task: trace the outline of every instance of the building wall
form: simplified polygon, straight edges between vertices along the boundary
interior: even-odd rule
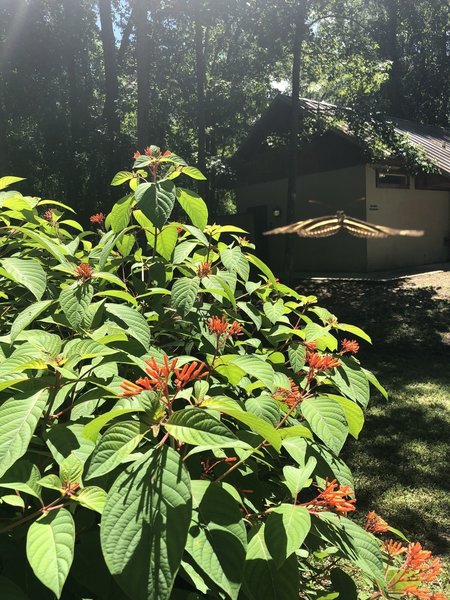
[[[375,240],[367,240],[367,263],[368,271],[374,271],[428,264],[447,261],[449,257],[447,241],[450,231],[450,196],[448,191],[416,190],[414,186],[414,177],[410,177],[410,189],[376,188],[376,168],[366,165],[366,189],[367,221],[402,229],[422,229],[426,232],[422,238],[406,237],[391,237]]]
[[[364,165],[355,166],[300,176],[297,180],[297,203],[295,220],[300,220],[333,214],[338,210],[344,209],[350,216],[366,219],[366,202],[356,200],[365,196],[365,184],[366,170]],[[364,272],[367,268],[366,240],[354,238],[342,232],[329,238],[305,239],[291,234],[291,247],[294,275],[299,276],[305,272]],[[252,212],[260,224],[265,223],[265,230],[285,225],[287,186],[287,179],[282,179],[242,186],[236,189],[238,213]],[[288,235],[261,236],[258,227],[252,227],[251,235],[257,245],[257,254],[266,260],[277,274],[283,275],[286,271],[286,255],[285,246]],[[309,204],[308,200],[320,201],[328,205]],[[280,216],[276,217],[273,212],[280,210]]]

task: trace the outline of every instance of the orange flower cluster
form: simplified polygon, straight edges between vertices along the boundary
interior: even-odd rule
[[[306,356],[306,363],[309,365],[310,369],[319,372],[338,367],[341,365],[339,359],[329,355],[321,355],[316,352],[307,351]]]
[[[88,263],[81,263],[74,269],[74,273],[75,278],[80,279],[84,282],[88,281],[92,277],[94,272]]]
[[[240,324],[236,321],[230,324],[227,322],[224,316],[220,319],[216,316],[208,319],[208,328],[211,334],[215,334],[219,339],[224,333],[227,340],[229,337],[241,335],[242,331]]]
[[[160,150],[158,147],[154,146],[149,146],[144,149],[144,154],[149,157],[155,156],[153,157],[159,158],[160,154]],[[141,153],[138,151],[136,151],[133,156],[134,160],[140,157]],[[172,153],[168,150],[161,155],[164,157],[170,156]]]
[[[405,552],[406,552],[406,548],[404,548],[401,542],[393,540],[394,539],[389,539],[383,542],[383,547],[386,553],[391,557],[399,556],[401,554]]]
[[[204,262],[199,265],[197,272],[199,278],[207,277],[212,274],[211,263],[208,262]]]
[[[371,511],[366,515],[365,530],[374,534],[379,533],[384,533],[389,531],[389,526],[387,522],[383,520],[380,516],[373,511]]]
[[[189,383],[200,379],[208,375],[205,363],[194,361],[185,365],[177,370],[176,365],[178,360],[176,357],[169,362],[166,354],[163,359],[163,365],[158,365],[155,358],[144,360],[147,365],[146,372],[148,376],[137,379],[134,383],[128,380],[124,380],[120,385],[123,391],[121,397],[127,397],[135,395],[145,390],[157,390],[162,391],[168,397],[168,382],[173,373],[175,377],[175,386],[178,390],[182,389]]]
[[[301,393],[298,387],[293,380],[289,378],[290,385],[290,389],[278,388],[273,392],[272,397],[276,400],[285,404],[289,407],[293,407],[301,401],[302,397]]]
[[[410,597],[426,600],[447,600],[443,594],[431,591],[426,585],[434,582],[443,570],[443,566],[441,562],[438,558],[433,558],[431,552],[423,549],[420,543],[410,543],[407,547],[403,547],[401,543],[390,540],[384,543],[384,548],[388,554],[392,557],[405,553],[405,557],[397,572],[391,578],[388,582],[388,588],[394,591],[401,589],[402,593]]]
[[[310,341],[312,342],[305,342],[304,345],[307,350],[311,352],[313,352],[317,349],[317,345],[316,342]]]
[[[326,479],[326,488],[312,501],[308,504],[310,505],[340,514],[344,514],[356,510],[355,506],[356,500],[353,496],[353,492],[349,485],[341,486],[336,480],[332,480],[329,484]]]
[[[359,350],[359,345],[357,341],[355,340],[351,340],[343,339],[341,343],[341,350],[340,354],[350,353],[357,354]]]
[[[90,222],[93,224],[97,224],[101,225],[104,221],[105,220],[105,216],[104,213],[101,212],[90,216]]]

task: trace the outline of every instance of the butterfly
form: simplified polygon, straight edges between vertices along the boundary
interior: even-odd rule
[[[361,238],[385,238],[389,236],[404,236],[419,237],[424,234],[424,230],[414,230],[398,229],[371,223],[347,216],[341,209],[334,215],[314,218],[301,221],[264,232],[265,235],[296,233],[300,237],[316,238],[329,237],[338,233],[339,231],[344,230],[353,236]]]

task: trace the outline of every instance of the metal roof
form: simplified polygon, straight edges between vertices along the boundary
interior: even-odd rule
[[[422,149],[426,158],[436,165],[441,171],[443,175],[450,176],[450,129],[421,124],[407,120],[391,118],[392,123],[397,133],[405,134],[411,143]],[[280,93],[267,110],[255,124],[246,139],[238,150],[237,154],[245,154],[249,151],[268,134],[268,129],[273,127],[276,123],[283,123],[284,127],[288,126],[287,114],[280,115],[280,108],[284,113],[290,105],[291,97]],[[318,101],[306,98],[300,98],[300,107],[306,111],[332,115],[338,106],[322,101]],[[352,138],[351,130],[342,122],[333,128]],[[352,110],[340,107],[341,111]]]

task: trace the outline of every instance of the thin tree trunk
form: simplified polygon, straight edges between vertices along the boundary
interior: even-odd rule
[[[398,0],[389,0],[386,6],[388,18],[387,25],[387,45],[389,54],[389,58],[392,62],[389,78],[388,89],[388,95],[391,107],[391,113],[396,116],[400,117],[405,116],[404,105],[404,98],[402,80],[403,71],[401,61],[401,51],[398,38],[399,30],[399,11]]]
[[[195,41],[196,63],[196,82],[197,104],[197,138],[198,160],[198,167],[202,173],[206,175],[206,116],[205,112],[206,108],[205,103],[206,66],[205,61],[204,32],[204,27],[201,17],[201,7],[197,3],[195,14]],[[209,198],[207,181],[199,181],[199,192],[208,203]]]
[[[115,38],[113,28],[111,5],[111,0],[98,0],[101,29],[101,39],[103,51],[105,78],[105,101],[103,113],[106,123],[109,141],[113,142],[120,130],[120,122],[117,110],[117,105],[119,97],[118,71],[117,66]]]
[[[141,151],[146,146],[156,142],[150,139],[150,64],[149,56],[150,50],[149,37],[148,4],[147,0],[136,0],[134,7],[136,34],[136,51],[137,73],[137,132],[138,146]]]
[[[297,151],[299,127],[299,106],[302,48],[306,25],[306,0],[299,0],[295,17],[295,24],[293,54],[292,77],[291,113],[290,124],[290,134],[288,156],[288,184],[286,210],[286,224],[292,223],[295,219],[297,198]],[[287,235],[285,249],[285,265],[287,278],[290,279],[292,275],[293,256],[291,236]]]

